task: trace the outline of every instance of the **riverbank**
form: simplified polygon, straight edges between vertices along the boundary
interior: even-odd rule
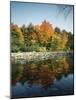
[[[11,61],[17,63],[15,62],[21,63],[25,63],[27,61],[40,60],[44,60],[51,59],[58,56],[68,56],[73,55],[73,51],[67,51],[69,52],[65,51],[60,51],[56,52],[21,52],[15,53],[11,53]]]

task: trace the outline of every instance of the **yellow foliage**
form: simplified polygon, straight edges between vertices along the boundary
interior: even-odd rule
[[[46,52],[46,50],[47,52],[46,47],[40,47],[38,51],[41,52]]]

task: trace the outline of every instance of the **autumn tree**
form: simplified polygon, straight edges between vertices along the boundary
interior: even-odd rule
[[[16,52],[20,50],[21,45],[25,44],[24,43],[24,38],[22,33],[20,29],[17,25],[11,25],[11,44],[12,50],[11,48],[12,52]]]
[[[74,38],[73,34],[70,32],[65,31],[67,30],[62,30],[59,28],[58,27],[54,28],[53,28],[51,24],[45,20],[39,25],[33,25],[31,22],[27,27],[24,25],[20,26],[22,27],[18,27],[18,26],[13,24],[12,22],[11,27],[11,38],[12,52],[16,52],[19,51],[24,52],[35,51],[39,52],[38,51],[40,52],[47,51],[58,51],[69,50],[73,50],[74,48],[74,42],[73,38]]]
[[[40,26],[40,36],[41,42],[46,44],[48,39],[51,37],[52,37],[53,33],[53,28],[51,24],[45,20],[44,20]]]

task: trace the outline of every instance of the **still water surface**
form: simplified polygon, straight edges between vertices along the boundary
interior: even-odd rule
[[[73,71],[73,57],[71,56],[69,57],[57,57],[53,59],[49,60],[39,61],[34,61],[26,62],[26,64],[18,64],[12,63],[12,72],[11,76],[12,74],[11,85],[12,83],[11,90],[11,97],[13,98],[30,97],[48,96],[52,96],[65,95],[72,95],[74,91],[74,85],[73,78],[74,80]]]

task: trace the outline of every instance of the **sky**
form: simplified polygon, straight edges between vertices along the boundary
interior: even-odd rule
[[[45,20],[51,23],[49,24],[52,24],[53,28],[58,27],[62,30],[64,30],[64,29],[68,32],[72,32],[73,34],[73,6],[71,5],[66,5],[67,6],[65,7],[70,8],[70,12],[69,12],[67,17],[65,17],[65,14],[67,14],[67,10],[66,9],[64,14],[64,12],[60,12],[59,14],[59,12],[61,8],[61,7],[65,6],[65,5],[49,4],[32,3],[21,2],[11,2],[11,22],[20,26],[22,26],[24,23],[27,27],[28,24],[32,22],[32,24],[36,25],[41,24],[41,22]]]

